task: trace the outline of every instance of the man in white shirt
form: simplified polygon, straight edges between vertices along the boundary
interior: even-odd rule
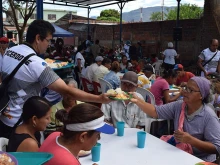
[[[85,74],[86,78],[91,82],[94,81],[94,78],[96,70],[97,70],[102,63],[103,59],[103,57],[99,56],[98,55],[95,59],[96,62],[91,65],[90,65]]]
[[[217,49],[219,45],[219,43],[217,39],[212,39],[210,42],[210,47],[203,50],[199,56],[199,58],[197,64],[201,70],[202,71],[201,74],[202,77],[205,77],[209,74],[207,73],[216,72],[220,73],[220,51]],[[211,58],[211,62],[210,60]]]
[[[118,101],[114,101],[108,104],[102,104],[102,106],[101,108],[104,114],[105,118],[106,121],[113,124],[114,126],[115,128],[118,121],[124,121],[125,123],[125,127],[132,128],[140,128],[145,125],[146,114],[135,104],[131,102],[129,101],[131,100],[127,100],[121,101],[123,100],[116,100]],[[137,87],[138,79],[138,77],[136,73],[132,71],[128,71],[128,72],[124,74],[123,78],[121,80],[121,87],[122,91],[129,92],[135,92]],[[143,100],[144,100],[141,94],[137,93],[135,94]]]
[[[94,80],[95,82],[99,82],[99,78],[103,78],[106,74],[110,72],[111,64],[111,60],[107,58],[106,58],[102,61],[102,65],[99,67],[98,68],[95,72]]]

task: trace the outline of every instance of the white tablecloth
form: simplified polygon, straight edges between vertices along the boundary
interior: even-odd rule
[[[194,165],[199,162],[203,162],[202,160],[179,149],[153,136],[147,133],[146,140],[145,148],[141,149],[137,148],[137,132],[141,130],[132,128],[125,128],[125,134],[123,137],[119,137],[115,134],[113,135],[109,135],[101,134],[101,140],[99,141],[101,144],[101,154],[100,161],[96,163],[99,165]],[[92,165],[93,163],[91,159],[91,155],[79,159],[82,165]]]

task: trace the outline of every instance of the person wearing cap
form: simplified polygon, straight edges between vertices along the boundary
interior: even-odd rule
[[[210,44],[209,48],[204,49],[199,56],[199,60],[198,58],[197,64],[201,71],[201,76],[205,77],[209,74],[208,73],[216,72],[220,73],[220,51],[217,49],[219,45],[219,43],[217,39],[212,39],[211,41],[210,39]],[[210,60],[211,58],[211,62]]]
[[[176,51],[177,50],[173,49],[173,43],[171,42],[168,43],[168,47],[162,54],[162,58],[164,58],[164,62],[163,65],[165,70],[172,69],[174,68],[175,62],[175,58],[179,58],[179,56]]]
[[[94,74],[95,74],[94,76],[94,80],[95,82],[99,82],[99,78],[104,78],[104,76],[110,72],[111,66],[112,61],[108,58],[104,58],[103,62],[102,60],[102,65],[100,65],[97,69]]]
[[[119,101],[115,101],[108,104],[102,104],[101,108],[105,116],[105,120],[110,123],[112,123],[116,128],[116,123],[119,121],[124,121],[125,123],[125,127],[132,128],[140,128],[145,125],[145,122],[146,116],[141,110],[138,106],[128,100],[123,101],[121,100],[117,100]],[[138,77],[136,73],[132,71],[127,71],[123,76],[121,80],[121,90],[125,92],[135,92],[138,85]],[[135,93],[139,99],[144,101],[144,100],[141,94],[137,93]]]
[[[103,57],[101,56],[97,56],[95,59],[96,62],[90,65],[85,74],[85,76],[90,82],[94,81],[95,73],[97,69],[101,66],[103,59]]]
[[[48,66],[46,61],[38,56],[44,53],[48,47],[53,34],[56,31],[50,22],[43,20],[34,20],[29,26],[27,31],[26,38],[26,43],[15,46],[7,50],[4,55],[2,68],[2,72],[4,73],[2,77],[4,82],[5,77],[9,75],[22,60],[30,54],[35,54],[31,56],[26,64],[22,65],[16,73],[14,77],[10,82],[8,88],[8,92],[10,99],[9,103],[4,112],[0,116],[0,137],[4,137],[9,138],[15,124],[21,122],[20,118],[22,113],[22,108],[25,101],[29,98],[33,96],[38,96],[42,89],[46,87],[62,95],[70,95],[74,99],[87,102],[106,103],[112,102],[108,94],[94,95],[85,92],[76,88],[71,88]],[[79,66],[81,72],[81,67],[83,67],[82,62],[80,58],[76,55],[76,59],[81,62],[81,63],[76,65],[75,68]]]
[[[171,103],[160,106],[155,106],[151,104],[145,102],[138,97],[134,94],[132,100],[130,101],[134,103],[140,108],[148,115],[154,118],[159,119],[174,120],[174,137],[177,142],[186,143],[192,146],[193,155],[207,162],[214,162],[216,159],[216,154],[220,153],[220,127],[219,120],[215,112],[208,104],[212,99],[212,94],[210,93],[211,85],[210,81],[203,77],[193,76],[188,82],[183,92],[183,100],[176,101]],[[179,121],[181,110],[184,114],[183,130],[178,130]]]
[[[8,38],[4,37],[1,37],[0,40],[0,69],[2,68],[2,64],[3,56],[6,51],[8,48],[9,42]],[[1,70],[0,71],[0,83],[1,81]]]
[[[184,71],[184,69],[182,65],[180,64],[176,64],[174,67],[174,71],[175,69],[178,75],[175,85],[183,87],[184,86],[186,86],[186,84],[189,80],[191,78],[195,76],[193,73]]]
[[[118,61],[114,61],[112,64],[111,69],[111,71],[107,74],[104,76],[104,80],[105,80],[111,84],[113,88],[114,89],[118,88],[120,85],[120,79],[118,75],[117,74],[120,70],[120,65]],[[105,89],[108,90],[108,89],[109,88]]]
[[[151,93],[154,95],[155,99],[156,105],[161,105],[175,101],[181,96],[181,88],[179,93],[172,97],[170,97],[169,92],[170,94],[169,88],[170,90],[170,85],[174,84],[176,82],[177,74],[175,70],[171,69],[169,70],[164,70],[163,75],[163,77],[158,77],[154,82],[150,89]]]
[[[55,132],[48,136],[41,146],[38,152],[48,152],[54,155],[45,165],[81,165],[77,158],[80,150],[89,151],[95,146],[97,142],[100,138],[101,133],[109,134],[113,134],[115,131],[114,127],[104,122],[104,116],[102,111],[97,107],[90,104],[85,103],[74,106],[68,113],[64,110],[59,111],[56,115],[64,124],[62,132]]]

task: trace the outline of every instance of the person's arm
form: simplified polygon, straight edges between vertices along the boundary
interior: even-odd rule
[[[38,146],[37,142],[33,139],[32,138],[28,138],[23,141],[22,142],[17,149],[16,153],[17,152],[38,152],[39,149]]]
[[[189,133],[178,130],[174,132],[174,136],[175,138],[178,142],[187,143],[191,145],[201,151],[212,154],[217,153],[218,153],[215,147],[212,143],[207,141],[203,141],[194,137],[189,134]]]
[[[87,93],[83,91],[76,88],[72,88],[66,85],[66,83],[60,78],[48,86],[48,88],[61,94],[62,95],[70,95],[74,98],[73,99],[85,102],[90,102],[105,103],[109,103],[111,101],[108,97],[108,94],[95,95]]]
[[[181,90],[180,93],[172,97],[170,97],[169,92],[169,90],[165,90],[164,92],[163,90],[163,94],[165,102],[166,103],[172,102],[177,100],[181,95]]]
[[[132,93],[133,96],[130,101],[134,103],[145,113],[150,116],[154,118],[158,118],[158,116],[154,105],[147,103],[145,101],[138,97],[137,96],[135,93]]]
[[[217,70],[216,70],[219,74],[220,72],[220,61],[218,61]]]
[[[80,74],[82,69],[81,64],[81,59],[78,58],[77,61],[77,65],[79,69]]]
[[[203,71],[205,76],[207,76],[207,74],[202,64],[205,58],[205,56],[202,52],[199,56],[199,58],[197,62],[197,66],[199,67],[201,71]]]
[[[108,123],[112,124],[111,115],[111,105],[109,104],[102,104],[102,105],[101,109],[104,115],[105,121]]]

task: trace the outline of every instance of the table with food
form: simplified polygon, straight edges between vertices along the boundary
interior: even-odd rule
[[[72,72],[72,70],[74,66],[74,64],[70,63],[57,60],[55,60],[47,58],[47,59],[44,60],[47,62],[48,66],[52,68],[61,78],[66,78],[68,74],[71,74]]]

